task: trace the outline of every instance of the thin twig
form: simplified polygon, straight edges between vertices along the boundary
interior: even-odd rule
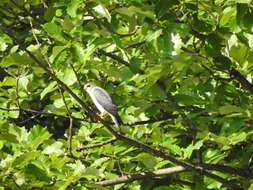
[[[102,49],[98,49],[96,54],[99,56],[102,55],[104,55],[118,62],[119,63],[124,65],[128,67],[131,71],[135,72],[137,72],[133,70],[130,63],[126,61],[119,56],[115,54],[110,52],[106,52],[106,51]],[[144,71],[143,70],[139,70],[138,73],[140,74],[144,74]]]
[[[77,148],[76,150],[79,151],[90,149],[95,148],[97,148],[105,145],[114,143],[117,139],[116,138],[112,138],[112,139],[102,142],[95,144],[89,145],[82,147]]]
[[[37,114],[35,115],[34,115],[30,117],[27,119],[21,121],[17,121],[14,123],[21,125],[22,125],[28,122],[29,121],[33,120],[34,119],[40,115],[41,114]],[[22,111],[22,108],[21,109]]]
[[[32,34],[38,46],[39,45],[40,47],[40,43],[36,35],[34,30],[35,30],[33,26],[32,20],[33,19],[29,18],[29,22],[31,27]]]
[[[111,58],[112,59],[128,67],[130,67],[130,63],[122,59],[122,58],[115,54],[106,52],[106,51],[102,49],[98,49],[97,52],[98,52],[97,55],[104,55]]]
[[[80,89],[82,93],[83,99],[85,96],[85,92],[82,84],[79,76],[77,72],[72,63],[69,63],[75,75],[75,76],[77,79],[79,86]]]
[[[69,144],[68,149],[70,155],[72,155],[72,134],[73,120],[71,112],[69,108],[68,107],[65,97],[61,88],[60,84],[57,83],[59,91],[61,95],[61,97],[64,103],[66,110],[68,114],[69,121],[69,125],[68,140]]]
[[[150,124],[157,122],[165,121],[174,119],[178,117],[178,115],[174,114],[167,114],[166,116],[162,117],[154,118],[147,120],[143,121],[139,121],[132,123],[124,123],[124,125],[131,126],[141,125]]]
[[[193,121],[193,120],[186,116],[185,113],[181,113],[181,115],[183,119],[183,120],[188,127],[189,131],[192,135],[192,142],[194,145],[197,141],[197,131],[198,133],[197,129],[198,131],[197,127]],[[202,164],[202,155],[200,150],[195,150],[196,154],[197,163],[198,165]]]
[[[54,113],[47,112],[34,110],[32,109],[27,109],[21,108],[21,110],[27,112],[36,114],[36,117],[40,115],[48,115],[58,117],[64,118],[68,118],[68,117],[63,115],[59,115]],[[0,107],[0,110],[11,111],[19,111],[19,108],[6,108]],[[83,118],[79,118],[75,117],[72,116],[73,119],[76,120],[80,121],[84,121],[84,119]]]
[[[124,47],[124,49],[127,49],[137,47],[141,45],[145,44],[145,41],[141,41],[139,42],[135,42],[137,43],[130,44]],[[116,53],[120,51],[121,50],[117,49],[115,50],[107,53]]]

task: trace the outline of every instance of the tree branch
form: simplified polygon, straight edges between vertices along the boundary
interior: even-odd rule
[[[20,109],[18,108],[6,108],[0,107],[0,110],[9,111],[18,111],[20,110],[28,113],[35,114],[37,115],[31,116],[34,118],[41,115],[46,115],[58,117],[63,118],[70,118],[67,116],[61,115],[53,113],[52,113],[41,111],[30,109],[25,109],[21,107]],[[73,119],[78,121],[82,121],[85,119],[74,117],[72,116]]]
[[[183,161],[177,159],[164,152],[163,150],[151,147],[143,143],[125,136],[118,132],[114,131],[112,127],[109,125],[104,124],[105,126],[117,139],[122,141],[128,144],[141,149],[144,151],[154,155],[170,161],[175,164],[179,165],[185,169],[190,170],[197,172],[202,175],[202,174],[217,181],[221,183],[230,189],[237,190],[243,189],[241,187],[236,184],[210,172],[204,168],[200,166],[196,166],[190,163]],[[93,110],[88,107],[70,88],[53,74],[49,68],[36,57],[28,50],[26,48],[15,36],[9,29],[0,25],[0,28],[8,35],[12,38],[17,45],[19,45],[22,50],[26,52],[35,63],[46,71],[54,80],[58,82],[61,87],[71,94],[71,95],[77,102],[81,104],[85,112],[92,118],[92,116]],[[123,62],[126,63],[129,65],[127,62]],[[113,58],[117,58],[117,56]]]
[[[103,122],[104,125],[117,139],[122,141],[128,144],[141,149],[144,151],[154,155],[158,157],[160,157],[166,160],[168,160],[177,165],[184,167],[184,168],[189,170],[194,171],[200,174],[200,175],[204,175],[217,181],[221,183],[230,189],[235,190],[242,190],[242,187],[238,185],[231,181],[229,181],[215,174],[211,173],[207,170],[204,168],[200,166],[196,166],[190,163],[180,160],[177,159],[169,155],[162,150],[160,149],[151,147],[141,142],[130,138],[121,134],[122,133],[117,132],[109,125]]]
[[[252,94],[253,94],[253,84],[248,81],[241,73],[234,68],[230,68],[232,69],[228,70],[229,74],[231,78],[231,79],[235,79],[238,82],[247,90]],[[214,64],[209,60],[208,59],[208,58],[200,54],[199,53],[186,48],[182,47],[181,50],[192,55],[197,56],[204,59],[208,61],[208,62]],[[208,68],[203,65],[202,66],[206,69]],[[210,71],[209,68],[208,70]]]
[[[153,118],[148,120],[142,121],[138,121],[133,123],[125,124],[123,125],[133,126],[140,125],[149,124],[157,122],[165,121],[170,119],[174,119],[178,117],[178,115],[174,114],[169,114],[163,117],[155,118]]]
[[[97,51],[98,53],[96,54],[100,55],[104,55],[111,58],[112,59],[128,67],[130,67],[130,63],[124,60],[120,57],[117,55],[113,53],[109,53],[102,49],[98,49]]]
[[[252,180],[253,176],[253,172],[249,169],[245,169],[233,167],[225,166],[226,165],[212,164],[202,164],[203,167],[209,170],[213,170],[217,171],[224,172],[231,174],[237,175],[245,178],[251,178]]]
[[[20,40],[14,35],[12,31],[2,25],[0,25],[0,29],[4,31],[20,48],[28,54],[28,55],[34,62],[35,63],[47,72],[57,83],[73,97],[82,107],[91,120],[93,120],[94,112],[89,106],[74,93],[71,89],[54,74],[47,66],[43,63],[33,54],[28,50],[26,48]]]
[[[238,71],[233,68],[229,71],[231,78],[232,78],[236,80],[238,82],[246,89],[253,94],[253,84],[252,84]]]
[[[155,172],[144,172],[136,174],[126,175],[123,176],[115,179],[110,180],[106,180],[98,182],[96,184],[104,186],[110,186],[123,183],[128,183],[137,180],[148,178],[148,179],[153,178],[159,177],[159,176],[171,174],[180,172],[185,171],[185,168],[181,166],[176,166],[174,167],[166,168],[154,171]]]
[[[127,49],[137,47],[142,45],[145,44],[145,40],[142,41],[133,43],[134,44],[130,44],[124,47],[124,49]],[[120,51],[121,50],[117,49],[115,50],[107,53],[115,53]]]

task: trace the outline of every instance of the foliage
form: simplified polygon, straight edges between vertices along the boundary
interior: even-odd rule
[[[253,167],[252,159],[253,155],[252,102],[253,36],[252,32],[253,22],[253,5],[251,0],[201,0],[159,0],[155,1],[143,0],[115,0],[111,1],[85,0],[63,0],[59,1],[35,0],[0,0],[0,103],[0,187],[10,189],[30,189],[34,188],[53,189],[154,189],[158,190],[177,189],[231,189],[237,185],[245,189],[253,189],[252,173]],[[105,88],[112,96],[119,109],[119,113],[125,124],[122,128],[124,137],[135,139],[152,148],[162,150],[161,154],[143,149],[120,136],[112,140],[113,134],[106,126],[110,119],[105,123],[100,123],[94,120],[94,107],[82,87],[88,81]],[[167,175],[144,178],[128,183],[121,183],[106,187],[99,185],[101,181],[118,178],[127,174],[153,171],[178,165],[180,161],[192,164],[192,168],[182,165],[187,170],[175,175]],[[220,177],[224,182],[203,172],[199,172],[198,167]],[[179,162],[163,158],[164,152]]]

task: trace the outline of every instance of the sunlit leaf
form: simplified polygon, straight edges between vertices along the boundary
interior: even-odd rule
[[[19,82],[20,87],[27,91],[27,86],[29,82],[28,78],[25,76],[20,78],[19,78],[18,82]]]
[[[95,12],[96,12],[103,17],[104,17],[109,21],[107,22],[111,22],[111,16],[109,12],[106,8],[105,6],[104,8],[104,6],[100,4],[101,5],[97,5],[97,6],[93,8]]]
[[[13,167],[18,166],[16,167],[21,167],[21,168],[25,166],[26,165],[28,165],[30,161],[35,160],[40,154],[39,152],[35,152],[31,151],[33,152],[29,152],[22,154],[23,155],[17,157],[13,163]]]
[[[65,40],[62,34],[62,28],[60,26],[53,22],[49,22],[51,23],[47,23],[43,25],[43,28],[47,31],[50,36],[54,38],[58,41],[63,42],[65,42]]]
[[[76,17],[76,12],[79,6],[79,4],[83,1],[79,0],[72,0],[67,9],[67,13],[72,17]]]
[[[29,147],[30,145],[33,149],[37,149],[40,144],[41,144],[51,136],[47,130],[48,129],[44,128],[38,126],[34,126],[30,132],[28,139],[29,141]]]
[[[56,90],[57,85],[56,87],[57,83],[58,82],[54,81],[51,83],[44,89],[43,90],[40,95],[40,99],[42,99],[49,93],[55,90]]]
[[[51,154],[62,155],[64,154],[64,150],[62,149],[63,143],[59,142],[56,142],[52,144],[53,145],[48,146],[44,149],[42,153],[47,154]]]

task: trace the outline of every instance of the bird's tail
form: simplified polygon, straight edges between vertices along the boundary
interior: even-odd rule
[[[118,114],[116,115],[111,115],[111,117],[116,126],[118,127],[123,124],[123,123],[119,115]]]

